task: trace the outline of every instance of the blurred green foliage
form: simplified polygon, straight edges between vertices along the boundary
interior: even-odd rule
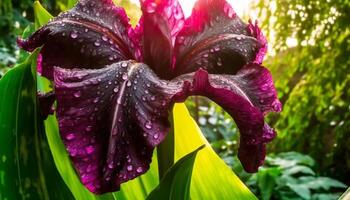
[[[272,42],[271,48],[275,50],[276,55],[269,58],[265,64],[272,71],[280,97],[285,107],[281,114],[271,116],[270,121],[277,130],[279,135],[270,147],[271,151],[297,151],[309,154],[316,159],[319,169],[322,173],[350,183],[350,70],[350,24],[350,0],[329,0],[325,1],[313,0],[286,0],[282,1],[270,0],[259,0],[257,7],[261,16],[265,17],[262,21],[262,29],[266,30]]]

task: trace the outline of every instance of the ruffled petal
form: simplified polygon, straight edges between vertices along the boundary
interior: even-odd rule
[[[146,65],[125,61],[99,69],[84,70],[74,69],[55,68],[54,72],[55,82],[55,90],[57,98],[57,114],[61,136],[82,182],[91,192],[100,193],[114,191],[119,189],[120,184],[141,175],[148,170],[154,147],[163,140],[169,127],[168,118],[168,111],[171,106],[170,101],[179,87],[160,80],[155,75]]]
[[[52,72],[54,66],[59,66],[65,68],[74,68],[78,67],[87,68],[99,68],[104,66],[121,60],[136,59],[140,57],[140,49],[135,38],[127,17],[123,8],[116,7],[111,0],[103,0],[99,1],[89,0],[81,0],[75,7],[67,12],[61,14],[46,25],[41,28],[26,40],[19,40],[18,43],[20,47],[26,50],[31,51],[38,47],[43,46],[41,52],[42,58],[41,63],[41,74],[52,80]]]
[[[177,0],[141,0],[141,6],[143,14],[142,19],[140,24],[143,30],[143,41],[144,59],[147,64],[162,78],[168,79],[171,77],[171,73],[169,73],[171,69],[171,62],[173,58],[174,45],[176,37],[179,32],[182,28],[184,24],[184,15],[181,7]]]
[[[262,43],[263,34],[254,26],[244,23],[236,14],[230,5],[224,0],[199,0],[195,5],[191,16],[186,20],[184,28],[178,35],[176,42],[175,52],[176,56],[176,62],[175,67],[176,75],[193,72],[201,68],[205,69],[210,73],[215,73],[234,74],[249,62],[254,62],[260,49],[266,47],[266,41]],[[257,63],[260,64],[263,52],[262,50]]]
[[[240,131],[240,144],[238,156],[242,163],[244,168],[248,172],[256,172],[259,166],[263,163],[265,156],[265,144],[271,141],[276,135],[275,131],[264,122],[264,116],[268,111],[281,112],[281,104],[277,98],[276,91],[272,83],[272,77],[267,69],[255,64],[244,66],[236,75],[220,75],[210,74],[206,71],[201,69],[195,73],[181,76],[174,80],[178,82],[183,81],[183,90],[174,97],[176,101],[182,101],[191,95],[199,95],[207,97],[223,107],[232,117],[235,121]]]

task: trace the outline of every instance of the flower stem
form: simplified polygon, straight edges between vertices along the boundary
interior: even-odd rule
[[[159,181],[161,181],[167,171],[174,163],[174,147],[175,149],[174,142],[174,127],[173,114],[171,113],[169,120],[171,124],[171,128],[170,128],[169,132],[164,140],[157,148],[158,170],[159,177]]]

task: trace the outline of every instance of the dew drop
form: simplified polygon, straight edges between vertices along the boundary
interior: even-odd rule
[[[97,47],[98,47],[102,44],[98,41],[95,41],[94,45]]]
[[[127,87],[130,87],[132,85],[131,81],[128,81],[127,83]]]
[[[93,102],[94,103],[98,103],[99,102],[99,98],[98,97],[94,99]]]
[[[151,100],[154,101],[155,100],[155,96],[151,96]]]
[[[109,163],[108,166],[109,169],[113,169],[114,167],[114,162],[113,161]]]
[[[92,146],[87,146],[85,149],[86,153],[88,154],[92,154],[95,150],[96,149]]]
[[[128,63],[124,62],[120,65],[125,68],[126,67],[128,66]]]
[[[142,167],[139,167],[135,170],[139,173],[141,173],[143,171]]]
[[[132,165],[128,165],[127,167],[127,171],[132,171],[133,170],[133,166]]]
[[[120,90],[118,89],[120,88],[116,87],[112,90],[116,93]]]
[[[73,32],[69,35],[72,36],[70,37],[74,39],[78,37],[78,33],[77,32]]]
[[[127,80],[128,79],[128,75],[127,74],[123,74],[122,78],[123,80]]]
[[[152,123],[149,121],[145,123],[145,128],[149,130],[152,129]]]
[[[84,32],[87,33],[88,31],[88,29],[85,29]]]
[[[102,38],[103,41],[107,41],[108,40],[107,36],[103,35]]]
[[[156,132],[153,136],[154,139],[158,139],[159,138],[159,134],[157,133]]]
[[[67,141],[68,139],[69,141],[74,139],[75,137],[75,135],[71,133],[70,135],[69,133],[66,137]]]
[[[78,91],[74,93],[73,96],[77,98],[81,97],[81,91]]]

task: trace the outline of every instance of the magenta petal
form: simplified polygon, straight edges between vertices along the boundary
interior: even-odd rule
[[[42,56],[41,65],[41,74],[52,80],[52,71],[54,66],[59,66],[65,68],[74,68],[78,67],[85,68],[100,68],[107,64],[110,64],[120,60],[137,59],[140,55],[140,50],[136,42],[131,40],[129,36],[133,31],[129,24],[124,9],[115,7],[111,0],[93,1],[95,0],[82,0],[72,9],[67,12],[61,14],[52,21],[38,30],[28,40],[19,40],[19,46],[26,50],[31,51],[38,47],[43,46],[41,52]]]
[[[76,169],[84,185],[91,191],[95,193],[102,193],[118,190],[120,184],[136,177],[144,173],[148,170],[154,147],[163,140],[169,127],[168,118],[168,111],[171,106],[170,101],[172,94],[177,92],[176,87],[172,88],[165,81],[160,81],[146,65],[128,61],[110,65],[105,68],[92,70],[86,70],[55,68],[54,72],[57,101],[57,114],[61,136]]]
[[[224,108],[232,117],[235,121],[240,131],[240,146],[238,155],[246,171],[251,172],[257,171],[259,166],[263,163],[265,156],[265,144],[271,141],[276,135],[275,131],[264,122],[264,114],[269,111],[274,111],[279,112],[281,109],[281,105],[277,98],[275,89],[272,83],[272,78],[267,69],[257,65],[248,65],[237,73],[237,75],[219,75],[209,74],[205,71],[201,69],[194,74],[189,74],[178,77],[177,81],[183,80],[183,90],[176,95],[176,101],[183,101],[187,96],[194,95],[201,95],[209,98]]]
[[[180,5],[177,0],[141,0],[141,6],[143,14],[142,19],[140,24],[143,28],[143,38],[144,60],[160,77],[169,79],[168,78],[172,76],[169,73],[174,53],[173,52],[175,40],[177,35],[182,28],[184,24],[184,17],[182,9]]]
[[[262,45],[258,39],[252,33],[248,27],[235,13],[231,6],[224,0],[199,0],[195,5],[191,16],[186,20],[184,28],[179,34],[176,41],[176,65],[175,69],[177,75],[193,72],[201,68],[205,69],[210,73],[217,73],[234,74],[246,64],[254,61],[258,52]]]

